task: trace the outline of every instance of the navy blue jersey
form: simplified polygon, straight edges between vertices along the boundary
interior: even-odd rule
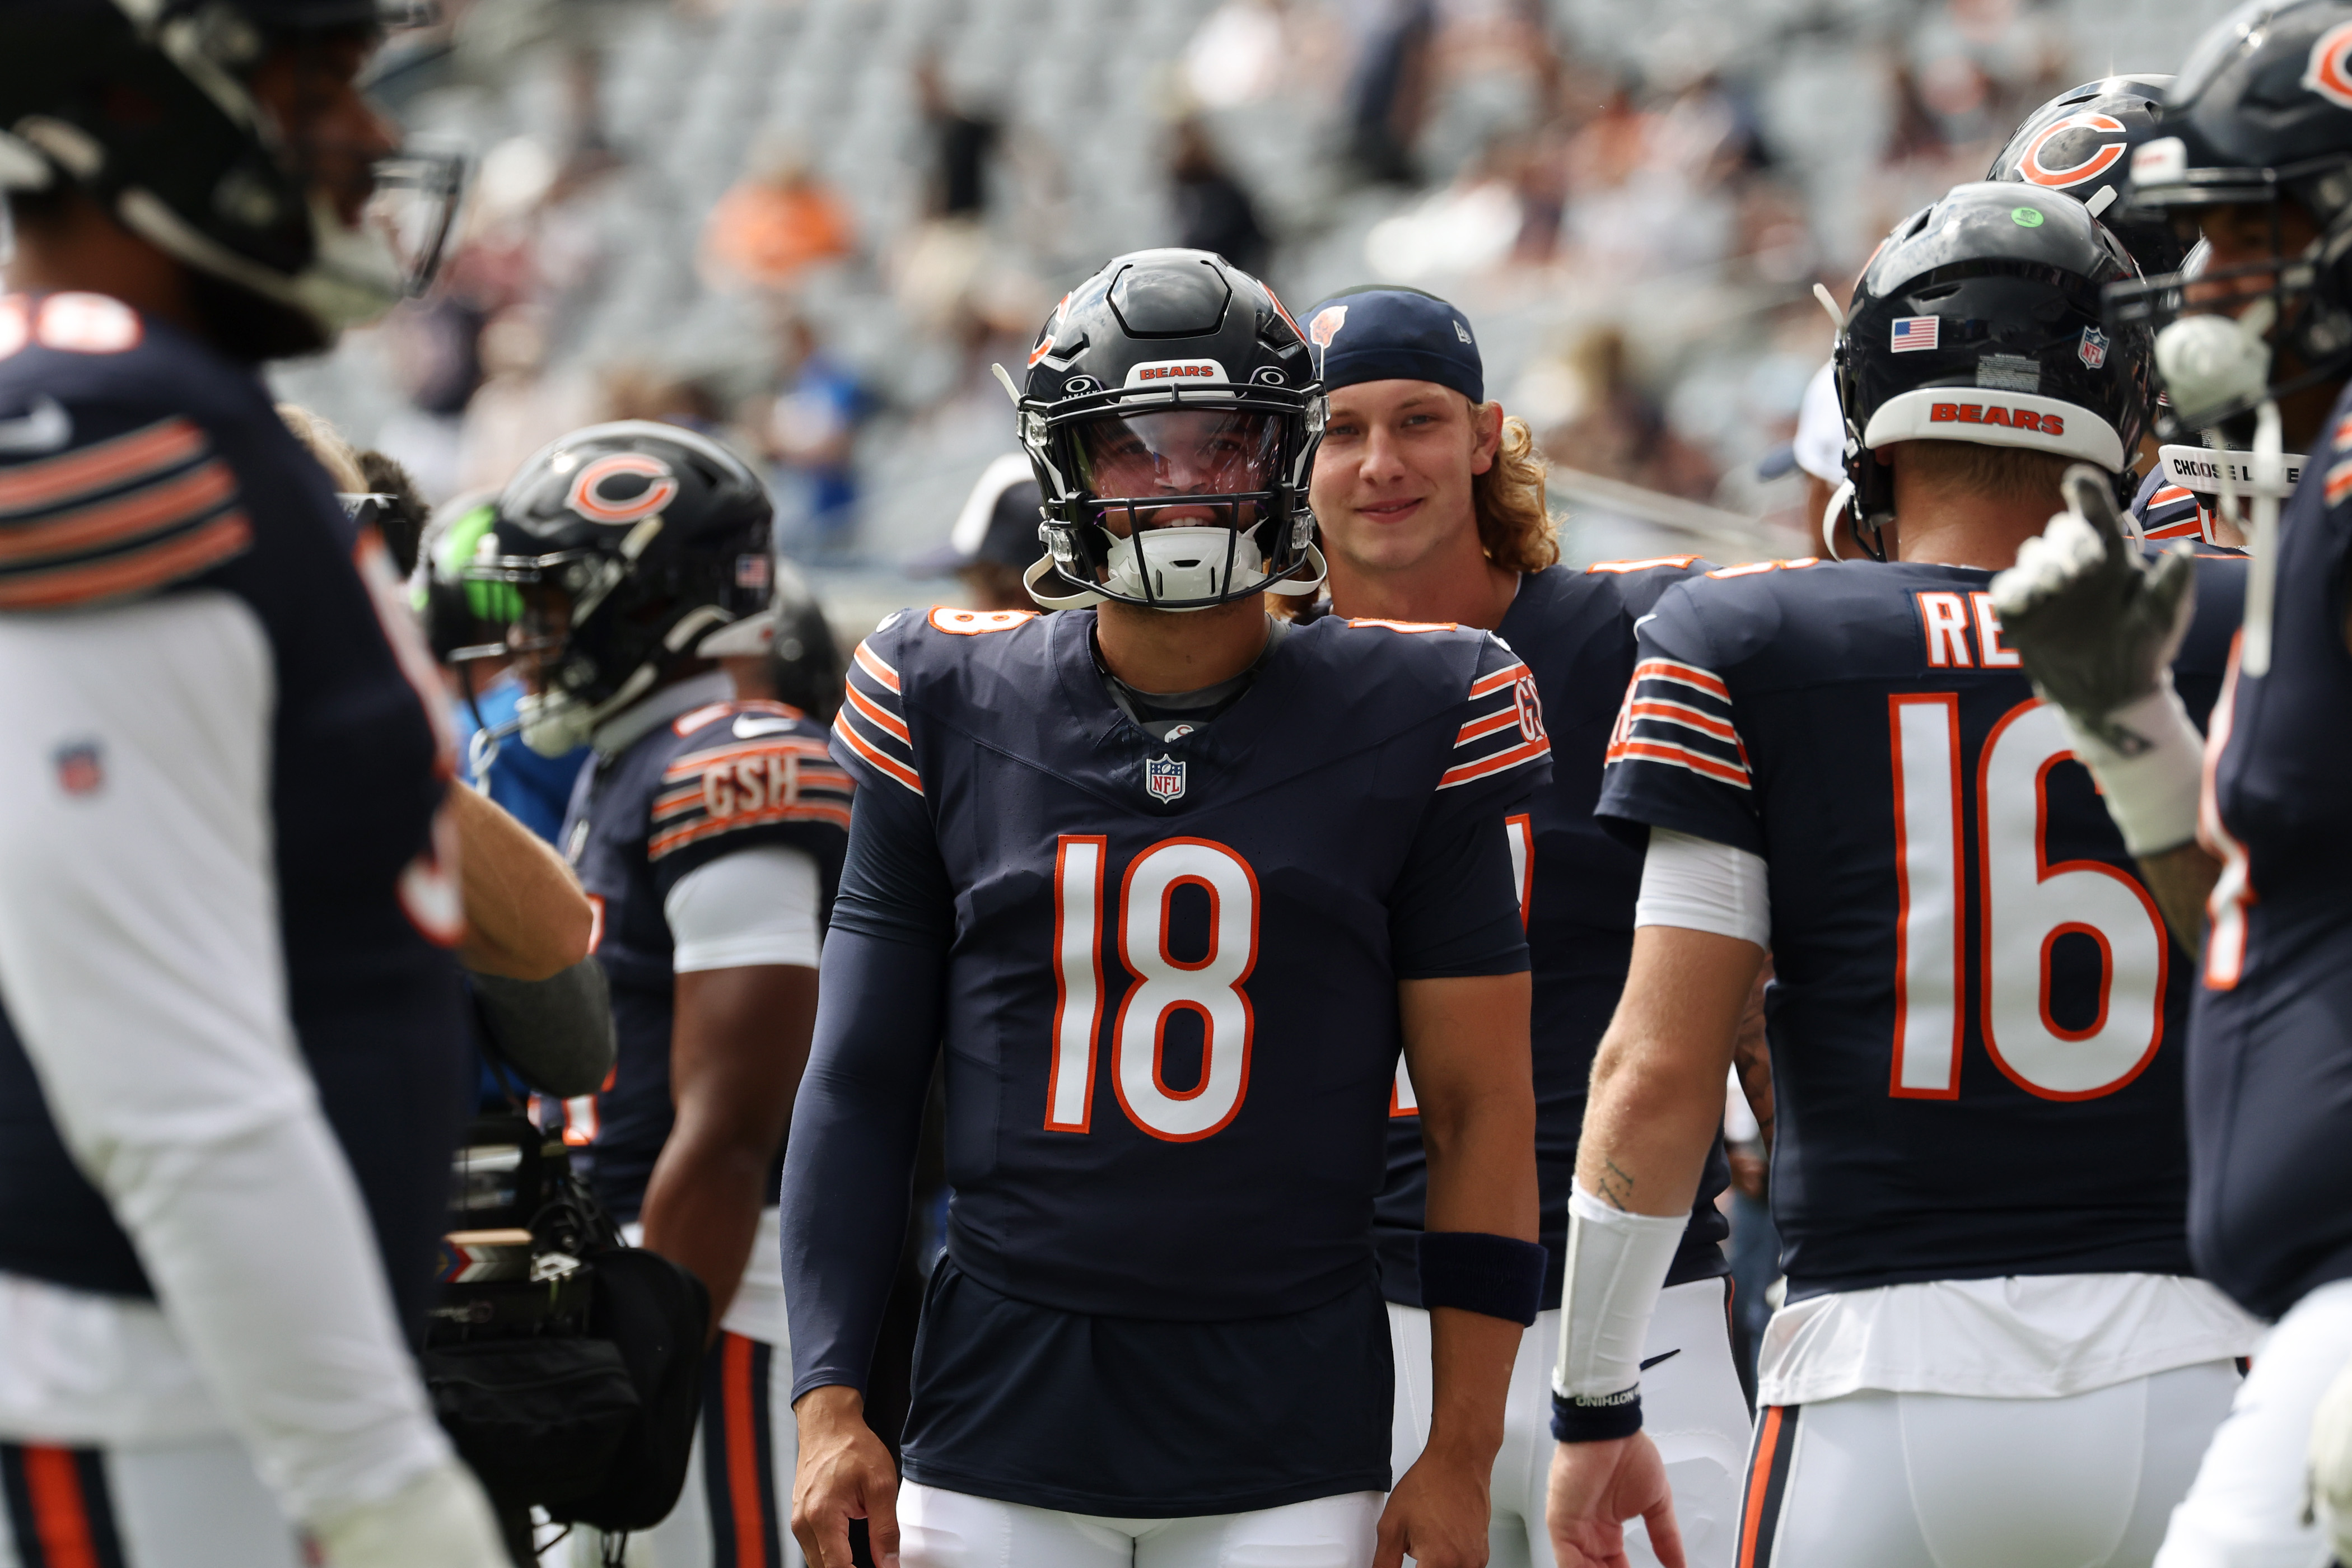
[[[462,925],[455,885],[432,850],[453,760],[436,675],[379,540],[354,533],[320,468],[286,430],[258,374],[173,328],[96,294],[0,299],[0,414],[18,437],[0,457],[0,613],[80,608],[200,588],[230,594],[251,609],[269,641],[275,705],[270,775],[272,844],[290,1020],[325,1110],[366,1199],[398,1308],[410,1326],[421,1322],[466,1087],[466,1029],[456,965],[446,950]],[[117,1296],[152,1293],[131,1244],[58,1142],[21,1044],[0,1018],[0,1269]]]
[[[1389,1380],[1371,1227],[1399,1045],[1399,980],[1511,973],[1528,965],[1505,826],[1549,771],[1540,705],[1526,667],[1492,637],[1458,628],[1328,619],[1290,630],[1234,706],[1189,731],[1155,741],[1119,709],[1096,667],[1090,611],[1053,616],[940,610],[895,616],[856,651],[835,747],[882,811],[872,831],[917,835],[934,868],[940,913],[950,1250],[928,1304],[904,1458],[910,1478],[1012,1500],[1113,1514],[1213,1513],[1385,1485]],[[791,1287],[798,1386],[863,1380],[862,1352]],[[863,908],[856,847],[840,921]],[[824,1023],[813,1081],[856,1068],[823,1059]]]
[[[1768,1014],[1779,1121],[1771,1191],[1792,1297],[1927,1279],[2082,1272],[2189,1273],[2181,1058],[2191,978],[2055,713],[2035,699],[1989,602],[1990,572],[1924,563],[1762,563],[1715,573],[1668,592],[1641,632],[1641,663],[1627,695],[1599,809],[1636,837],[1654,826],[1696,835],[1767,859],[1775,984]],[[2193,715],[2210,710],[2243,584],[2239,563],[2218,557],[2200,565],[2198,614],[2174,674]]]
[[[731,853],[769,844],[808,851],[818,866],[823,900],[829,909],[846,842],[853,784],[827,753],[824,727],[790,706],[761,700],[709,703],[656,726],[610,758],[599,756],[581,772],[561,839],[599,914],[596,954],[609,979],[618,1049],[613,1077],[596,1098],[592,1179],[600,1201],[623,1223],[636,1218],[651,1171],[673,1122],[668,1067],[673,1014],[673,942],[663,905],[669,892],[689,872]]]
[[[1569,1197],[1593,1056],[1621,994],[1628,966],[1643,857],[1608,832],[1594,816],[1609,737],[1635,661],[1635,626],[1667,589],[1705,566],[1696,556],[1683,555],[1527,574],[1496,634],[1526,663],[1536,682],[1553,752],[1552,777],[1509,827],[1521,882],[1534,987],[1531,1030],[1538,1108],[1537,1149],[1542,1203],[1540,1237],[1550,1255],[1544,1300],[1556,1302],[1561,1294]],[[1418,1306],[1420,1300],[1416,1251],[1425,1201],[1425,1162],[1409,1079],[1401,1068],[1390,1136],[1388,1181],[1378,1209],[1383,1287],[1390,1300]],[[1720,1153],[1712,1154],[1669,1285],[1723,1274],[1728,1268],[1719,1243],[1729,1229],[1714,1203],[1729,1180]]]
[[[2191,1241],[2200,1268],[2251,1311],[2275,1319],[2310,1289],[2352,1275],[2352,827],[2345,810],[2352,770],[2352,662],[2344,643],[2347,559],[2352,559],[2352,396],[2339,403],[2327,446],[2286,506],[2282,521],[2271,668],[2258,679],[2237,669],[2214,717],[2201,837],[2224,864],[2213,898],[2189,1071],[2192,1160]]]

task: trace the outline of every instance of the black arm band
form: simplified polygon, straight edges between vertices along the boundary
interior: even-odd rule
[[[1632,1436],[1642,1428],[1641,1402],[1638,1386],[1610,1394],[1571,1399],[1553,1390],[1551,1429],[1556,1440],[1565,1443],[1608,1441]]]
[[[1455,1308],[1515,1321],[1524,1326],[1533,1324],[1541,1308],[1549,1253],[1542,1245],[1485,1232],[1423,1232],[1417,1240],[1422,1303],[1426,1308]]]

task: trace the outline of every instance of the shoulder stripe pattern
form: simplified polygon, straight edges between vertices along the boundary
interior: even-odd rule
[[[751,827],[783,823],[813,823],[848,831],[854,783],[814,735],[779,735],[745,742],[726,742],[679,755],[667,766],[652,806],[647,858],[656,861],[688,845]]]
[[[250,547],[252,525],[239,507],[236,477],[194,423],[176,416],[78,450],[0,468],[0,609],[40,609],[92,605],[138,595],[194,575]]]
[[[2182,486],[2167,486],[2151,492],[2140,520],[2144,536],[2152,541],[2183,538],[2210,538],[2207,513],[2194,493]]]
[[[1515,769],[1548,756],[1549,748],[1533,677],[1523,662],[1514,661],[1475,679],[1471,686],[1450,763],[1435,786],[1441,790],[1456,787]]]
[[[1636,666],[1606,753],[1607,764],[1635,760],[1675,766],[1741,790],[1752,788],[1748,761],[1735,725],[1727,686],[1711,671],[1675,660],[1650,658]]]
[[[877,773],[919,795],[924,794],[900,693],[901,683],[898,671],[872,649],[869,643],[860,643],[855,653],[845,693],[845,700],[835,720],[834,733],[847,750]]]

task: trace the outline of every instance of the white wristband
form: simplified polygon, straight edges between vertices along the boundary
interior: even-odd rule
[[[1554,1393],[1568,1399],[1618,1394],[1638,1384],[1641,1357],[1654,1304],[1689,1224],[1687,1215],[1649,1217],[1612,1208],[1578,1184],[1571,1191],[1560,1345],[1553,1378]]]
[[[2099,736],[2092,734],[2070,714],[2063,715],[2076,754],[2096,779],[2109,814],[2134,856],[2150,856],[2176,848],[2196,837],[2204,744],[2168,675],[2154,691],[2107,716],[2104,729],[2124,731],[2147,743],[2129,755]]]

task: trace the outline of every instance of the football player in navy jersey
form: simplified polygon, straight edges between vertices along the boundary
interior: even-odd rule
[[[619,1052],[613,1079],[593,1102],[592,1183],[605,1208],[653,1249],[689,1268],[710,1291],[714,1331],[694,1468],[679,1507],[649,1534],[664,1564],[784,1564],[789,1547],[779,1500],[788,1497],[793,1454],[787,1343],[772,1196],[815,1006],[818,947],[850,826],[851,781],[829,758],[823,727],[801,710],[770,700],[741,700],[717,658],[760,656],[772,641],[771,500],[751,470],[712,440],[677,426],[629,421],[587,427],[551,444],[520,469],[499,498],[490,547],[475,555],[469,577],[516,585],[522,742],[543,756],[590,745],[560,839],[602,916],[598,958],[610,980]]]
[[[2012,1563],[2147,1564],[2232,1392],[2256,1326],[2189,1268],[2180,1043],[2192,981],[2053,710],[2037,700],[1991,607],[1988,584],[2057,505],[2060,471],[2080,459],[2112,495],[2147,403],[2146,332],[2126,329],[2087,356],[2104,283],[2131,275],[2127,258],[2078,203],[2011,184],[1963,185],[1896,227],[1859,282],[1837,348],[1858,537],[1884,563],[1790,561],[1725,568],[1668,591],[1644,626],[1598,811],[1646,849],[1630,978],[1597,1061],[1573,1194],[1550,1522],[1563,1564],[1607,1561],[1622,1519],[1647,1514],[1654,1536],[1669,1504],[1640,1404],[1639,1347],[1719,1111],[1728,1037],[1768,946],[1776,970],[1769,1019],[1779,1127],[1771,1186],[1789,1297],[1766,1331],[1740,1540],[1743,1566],[1986,1568]],[[2242,567],[2217,559],[2177,670],[2200,709],[2213,700]]]
[[[2248,415],[2314,457],[2285,510],[2269,584],[2250,594],[2244,630],[2206,742],[2189,720],[2165,655],[2179,637],[2181,563],[2145,563],[2093,501],[2060,517],[1995,585],[2030,673],[2067,718],[2174,929],[2203,952],[2189,1060],[2191,1250],[2201,1270],[2253,1313],[2276,1321],[2165,1540],[2163,1568],[2250,1568],[2325,1562],[2330,1543],[2306,1505],[2313,1493],[2334,1518],[2336,1556],[2352,1548],[2352,1457],[2339,1441],[2317,1449],[2327,1463],[2307,1478],[2305,1454],[2323,1393],[2352,1361],[2352,1221],[2340,1199],[2352,1177],[2352,931],[2345,892],[2352,855],[2340,806],[2352,769],[2344,721],[2352,701],[2346,588],[2352,512],[2352,401],[2340,396],[2323,424],[2312,401],[2352,371],[2352,273],[2340,255],[2352,222],[2352,5],[2313,3],[2243,7],[2204,36],[2174,87],[2157,132],[2133,157],[2133,201],[2167,215],[2210,250],[2199,275],[2152,279],[2126,303],[2154,303],[2158,362],[2174,405],[2222,423]]]
[[[315,351],[400,294],[402,268],[359,225],[391,138],[354,85],[374,39],[373,6],[347,0],[225,0],[204,8],[48,0],[0,13],[0,169],[16,243],[0,306],[0,683],[10,693],[0,776],[0,1561],[197,1568],[505,1563],[495,1521],[434,1419],[403,1332],[422,1321],[463,1094],[458,979],[449,947],[495,969],[520,955],[461,892],[447,855],[469,806],[448,795],[451,760],[431,666],[375,537],[351,526],[327,476],[281,424],[257,368],[264,358]]]
[[[1486,400],[1481,358],[1467,320],[1447,301],[1412,289],[1371,286],[1333,295],[1304,318],[1330,407],[1310,496],[1329,565],[1331,614],[1489,627],[1528,665],[1538,688],[1553,752],[1552,779],[1511,826],[1533,971],[1532,1040],[1538,1100],[1537,1152],[1549,1301],[1560,1294],[1569,1194],[1593,1053],[1623,984],[1641,859],[1592,818],[1608,738],[1634,662],[1634,626],[1666,589],[1705,566],[1691,556],[1601,563],[1579,572],[1558,564],[1557,528],[1545,509],[1543,467],[1525,426]],[[1729,1342],[1724,1219],[1715,1202],[1729,1180],[1719,1156],[1711,1160],[1650,1331],[1651,1428],[1665,1457],[1690,1563],[1729,1568],[1748,1414]],[[1399,1371],[1395,1465],[1402,1470],[1420,1450],[1428,1416],[1429,1327],[1414,1266],[1424,1198],[1423,1150],[1411,1082],[1401,1068],[1391,1125],[1389,1178],[1378,1212],[1382,1271]],[[1555,1310],[1521,1343],[1495,1479],[1490,1563],[1551,1564],[1542,1506],[1550,1455],[1549,1375],[1559,1331]]]
[[[1468,1567],[1486,1555],[1487,1489],[1515,1347],[1540,1296],[1524,935],[1506,827],[1548,770],[1539,702],[1525,665],[1485,632],[1393,621],[1275,623],[1260,595],[1310,593],[1323,574],[1306,500],[1324,407],[1307,343],[1265,287],[1206,252],[1160,249],[1119,257],[1063,300],[1031,350],[1018,417],[1043,491],[1048,554],[1026,574],[1035,597],[1060,612],[900,611],[858,648],[835,752],[860,782],[848,860],[826,947],[817,1037],[784,1171],[784,1251],[803,1448],[793,1523],[814,1562],[846,1568],[850,1521],[867,1520],[875,1559],[934,1568],[1296,1561]],[[1372,1229],[1399,1047],[1412,1064],[1429,1152],[1427,1224],[1417,1259],[1436,1345],[1430,1445],[1388,1499],[1391,1364]],[[898,1244],[925,1084],[944,1052],[949,1245],[929,1282],[899,1479],[857,1412]]]

